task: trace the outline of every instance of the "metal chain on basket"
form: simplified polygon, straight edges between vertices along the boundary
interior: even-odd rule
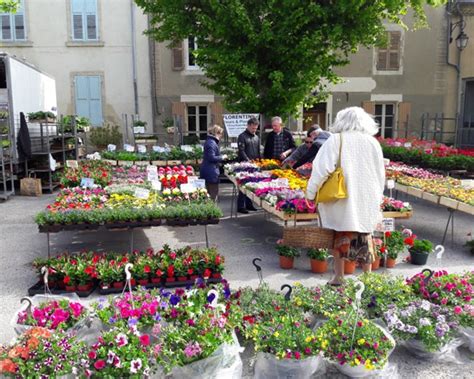
[[[45,296],[47,296],[52,295],[52,294],[49,287],[48,281],[49,269],[47,266],[43,266],[41,269],[41,273],[43,274],[44,292]]]
[[[356,280],[355,284],[356,288],[358,286],[359,288],[356,293],[355,306],[353,306],[353,311],[355,314],[355,321],[354,321],[352,337],[351,342],[351,350],[353,350],[353,346],[355,337],[355,333],[360,314],[361,300],[362,294],[365,289],[365,287],[364,283],[358,280]]]

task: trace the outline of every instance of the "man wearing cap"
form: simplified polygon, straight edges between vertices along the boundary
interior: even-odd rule
[[[331,135],[331,133],[322,129],[319,125],[316,124],[312,126],[316,129],[312,132],[314,136],[314,140],[306,154],[302,157],[293,165],[293,169],[296,169],[306,163],[313,161],[317,154],[320,148],[326,141]]]

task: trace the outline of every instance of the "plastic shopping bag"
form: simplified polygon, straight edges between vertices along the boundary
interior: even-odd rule
[[[458,349],[464,342],[462,338],[455,338],[446,344],[437,351],[435,352],[431,352],[427,351],[425,347],[421,341],[414,339],[409,340],[402,342],[402,346],[418,357],[427,360],[432,360],[438,362],[448,363],[463,364]]]
[[[474,328],[470,327],[463,327],[460,329],[460,333],[464,341],[464,345],[468,346],[469,350],[474,353]]]
[[[272,354],[259,352],[257,355],[254,371],[254,379],[304,379],[309,378],[314,374],[324,369],[324,365],[322,357],[319,355],[301,360],[289,359],[278,359]]]

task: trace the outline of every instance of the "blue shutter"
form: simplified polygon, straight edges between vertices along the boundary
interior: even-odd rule
[[[81,14],[85,12],[85,0],[72,0],[71,2],[72,12],[75,13],[81,13]]]
[[[96,14],[97,12],[97,1],[95,0],[84,0],[85,4],[84,5],[84,12],[90,14]]]
[[[92,125],[97,126],[101,126],[103,121],[101,95],[101,80],[100,76],[75,76],[75,83],[76,105],[76,114],[79,116],[86,117],[90,120]]]

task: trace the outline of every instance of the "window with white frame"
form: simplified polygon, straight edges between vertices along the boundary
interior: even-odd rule
[[[192,36],[189,36],[185,42],[186,49],[185,54],[186,64],[186,68],[192,70],[196,70],[200,69],[196,62],[195,52],[197,49],[197,38]]]
[[[25,20],[24,9],[24,0],[21,0],[19,3],[18,8],[16,13],[6,13],[0,14],[1,36],[1,41],[22,41],[26,40]]]
[[[187,105],[187,109],[188,133],[197,135],[201,140],[206,138],[207,133],[207,129],[209,124],[208,107],[205,105]]]
[[[380,133],[382,137],[387,138],[392,138],[396,136],[394,136],[395,114],[395,103],[375,103],[375,118],[380,127]]]
[[[72,34],[72,39],[76,41],[94,41],[98,40],[98,25],[97,4],[97,0],[71,0]]]

